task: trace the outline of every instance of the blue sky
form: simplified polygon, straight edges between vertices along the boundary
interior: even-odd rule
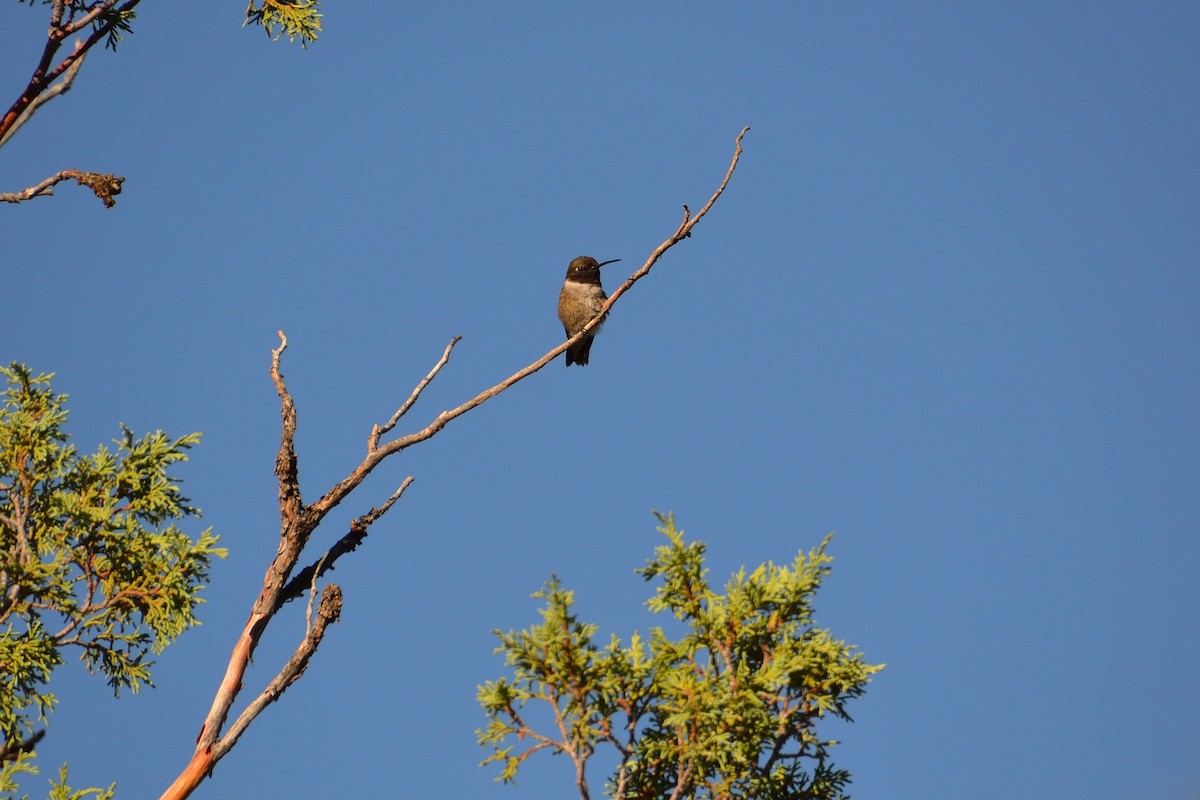
[[[834,573],[818,599],[818,621],[887,666],[837,734],[855,798],[1200,797],[1200,641],[1194,610],[1200,605],[1200,271],[1200,7],[1189,3],[638,4],[406,5],[378,19],[331,1],[321,41],[306,51],[239,28],[241,8],[147,2],[120,52],[92,54],[70,93],[47,106],[0,154],[0,188],[15,191],[68,166],[127,176],[114,211],[65,183],[55,197],[0,209],[5,334],[0,357],[57,373],[56,388],[71,395],[72,430],[85,450],[116,437],[119,426],[205,434],[182,477],[232,555],[217,566],[199,627],[159,660],[155,690],[117,701],[73,664],[55,679],[63,704],[40,751],[44,773],[69,759],[77,784],[118,783],[119,797],[156,797],[183,765],[275,545],[278,403],[266,372],[278,328],[291,340],[283,367],[299,407],[301,478],[309,500],[359,462],[372,424],[386,420],[457,334],[464,341],[409,417],[409,431],[535,359],[562,340],[553,305],[568,261],[581,254],[624,260],[605,270],[612,289],[720,182],[740,127],[751,124],[739,173],[711,215],[618,304],[583,370],[554,365],[377,470],[329,523],[322,544],[412,473],[414,486],[333,576],[346,592],[345,612],[302,681],[257,721],[197,796],[562,798],[572,792],[569,763],[546,757],[508,788],[478,767],[476,684],[503,674],[490,630],[535,622],[534,592],[552,571],[577,592],[580,615],[623,637],[652,623],[642,604],[652,590],[633,574],[659,542],[650,509],[673,510],[685,530],[709,543],[713,579],[769,559],[784,563],[834,529]],[[36,64],[47,13],[9,2],[0,14],[0,86],[9,104]],[[269,679],[304,633],[300,607],[274,624],[250,674],[246,700]]]

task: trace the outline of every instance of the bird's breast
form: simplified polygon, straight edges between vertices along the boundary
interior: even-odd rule
[[[560,293],[558,311],[560,319],[569,331],[577,331],[589,322],[599,310],[607,298],[602,288],[595,284],[566,281]],[[599,326],[593,330],[598,330]]]

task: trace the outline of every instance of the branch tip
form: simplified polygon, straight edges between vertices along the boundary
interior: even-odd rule
[[[451,352],[458,342],[462,341],[462,336],[456,335],[450,340],[441,357],[431,370],[416,386],[409,397],[384,425],[374,425],[368,440],[368,454],[373,453],[378,450],[379,441],[381,436],[391,431],[403,416],[410,410],[424,390],[448,362]]]

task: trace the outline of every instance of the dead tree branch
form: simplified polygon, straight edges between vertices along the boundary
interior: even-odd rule
[[[315,589],[315,581],[343,555],[355,549],[365,539],[370,525],[388,511],[412,482],[411,476],[382,504],[352,521],[349,531],[314,562],[296,572],[299,556],[326,515],[352,492],[386,458],[434,436],[451,422],[546,366],[589,332],[634,283],[647,274],[667,250],[689,236],[693,227],[706,215],[727,187],[740,159],[746,127],[736,137],[734,155],[722,182],[699,212],[693,216],[686,204],[681,225],[651,253],[647,261],[622,284],[580,332],[504,380],[454,408],[440,413],[422,429],[381,444],[382,435],[389,433],[418,400],[422,392],[448,363],[451,352],[461,337],[453,337],[436,364],[386,423],[372,426],[365,457],[359,465],[312,503],[304,504],[299,481],[298,459],[294,444],[297,421],[295,405],[279,367],[288,342],[280,331],[280,346],[272,351],[270,374],[281,403],[281,439],[276,461],[281,528],[277,552],[266,572],[260,594],[233,649],[227,669],[201,728],[192,758],[177,779],[162,796],[162,800],[186,798],[212,770],[258,714],[301,676],[319,645],[328,624],[337,621],[341,606],[341,590],[335,585],[325,586],[317,616],[300,645],[266,689],[239,714],[227,732],[222,734],[252,656],[269,623],[285,603]]]
[[[369,525],[384,514],[398,500],[413,481],[413,477],[409,476],[385,503],[352,521],[349,531],[345,534],[315,562],[305,567],[294,575],[278,596],[276,610],[284,604],[301,596],[315,579],[334,569],[335,562],[343,555],[356,549],[366,537]]]
[[[368,441],[368,452],[376,449],[381,436],[393,429],[403,415],[415,404],[421,393],[448,362],[450,354],[454,346],[461,340],[462,336],[455,336],[447,346],[441,358],[433,368],[414,389],[410,396],[405,402],[383,426],[374,426]]]
[[[322,639],[329,624],[338,622],[342,606],[342,590],[335,584],[328,584],[323,590],[317,613],[317,618],[292,656],[276,676],[256,699],[248,705],[231,726],[227,734],[220,738],[213,748],[213,764],[231,749],[251,722],[265,707],[279,698],[285,690],[301,677]]]
[[[80,185],[89,187],[108,209],[115,206],[115,195],[119,194],[125,178],[108,174],[85,172],[69,168],[49,177],[37,184],[18,192],[0,193],[0,201],[12,203],[24,202],[35,197],[54,195],[53,187],[64,180],[73,179]]]

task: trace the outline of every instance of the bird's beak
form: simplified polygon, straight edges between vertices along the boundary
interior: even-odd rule
[[[598,267],[603,266],[607,264],[618,262],[622,259],[613,259],[607,261],[601,262],[597,265]]]

